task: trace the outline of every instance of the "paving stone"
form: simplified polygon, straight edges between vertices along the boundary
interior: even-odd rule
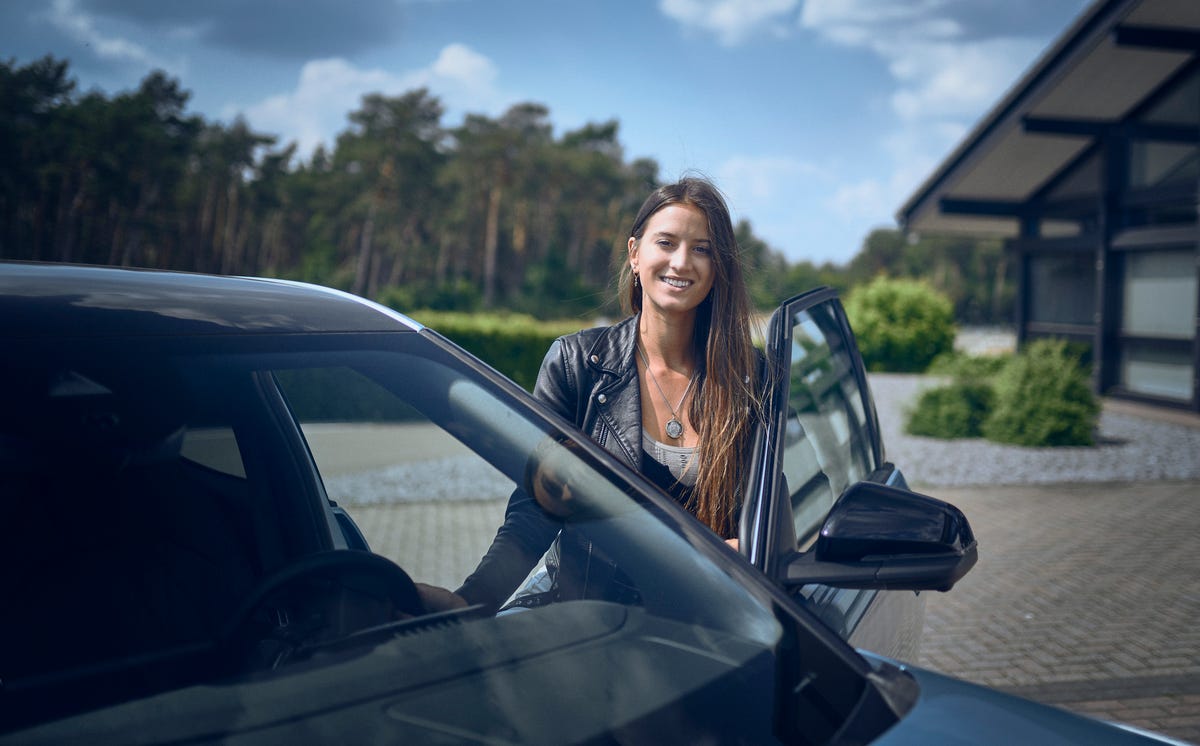
[[[936,670],[1105,719],[1127,722],[1189,741],[1200,741],[1200,636],[1194,626],[1200,615],[1200,555],[1194,548],[1195,536],[1200,535],[1200,482],[1159,482],[1045,486],[947,487],[930,492],[963,508],[979,538],[981,558],[976,568],[949,593],[929,595],[921,664]]]

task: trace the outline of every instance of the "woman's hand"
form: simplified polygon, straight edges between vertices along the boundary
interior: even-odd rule
[[[725,543],[732,547],[736,551],[740,551],[739,542],[740,541],[736,538],[725,539]]]
[[[464,608],[469,605],[465,599],[448,589],[423,583],[415,583],[418,594],[427,612],[433,613]]]

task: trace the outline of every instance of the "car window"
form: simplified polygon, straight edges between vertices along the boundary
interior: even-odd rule
[[[855,372],[852,348],[848,347],[841,330],[834,300],[794,312],[790,318],[791,338],[789,350],[787,413],[783,446],[783,469],[788,487],[796,536],[802,547],[812,540],[833,503],[847,487],[865,478],[876,466],[871,445],[870,428],[863,397]]]
[[[180,450],[180,454],[182,458],[218,472],[241,478],[246,478],[245,469],[236,435],[232,427],[192,426],[185,430]]]
[[[513,385],[430,336],[403,334],[294,335],[263,340],[113,341],[1,382],[0,471],[6,517],[2,587],[10,612],[0,617],[0,670],[5,686],[0,733],[52,742],[74,742],[106,723],[133,723],[144,741],[197,741],[244,733],[269,733],[303,742],[302,734],[338,732],[357,742],[382,733],[399,742],[429,742],[447,734],[479,741],[550,743],[613,740],[626,733],[644,742],[766,742],[830,738],[855,708],[865,665],[815,620],[802,620],[779,594],[702,525],[579,433],[544,415]],[[475,572],[513,506],[520,501],[550,531],[493,608],[479,601],[458,609],[401,605],[414,581],[453,591]],[[350,540],[336,511],[344,511],[365,538],[365,548]]]
[[[394,561],[422,582],[454,589],[472,572],[504,519],[505,506],[517,484],[420,411],[364,375],[347,366],[285,369],[275,375],[303,430],[329,498],[347,511],[363,534],[371,550]]]
[[[0,488],[5,541],[0,542],[0,590],[8,609],[0,621],[0,672],[9,694],[30,680],[72,680],[70,672],[99,671],[121,660],[178,652],[212,640],[272,562],[281,561],[279,526],[266,520],[274,495],[265,479],[248,479],[240,440],[234,433],[238,413],[231,390],[215,380],[193,381],[176,359],[109,342],[48,355],[45,349],[11,348],[16,362],[0,371]]]

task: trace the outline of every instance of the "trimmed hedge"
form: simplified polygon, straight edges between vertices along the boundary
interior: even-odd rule
[[[550,345],[560,336],[578,331],[588,325],[577,321],[544,322],[522,314],[474,314],[434,311],[419,311],[408,315],[417,321],[447,337],[513,380],[528,391],[532,391],[543,359]]]
[[[947,297],[923,282],[906,279],[895,279],[879,276],[867,284],[854,289],[847,295],[845,307],[865,365],[869,371],[923,372],[938,355],[952,351],[956,331],[952,304]]]
[[[909,419],[906,430],[911,434],[945,439],[972,438],[981,437],[983,423],[992,409],[994,393],[990,384],[984,381],[957,381],[952,384],[923,391]]]
[[[994,379],[995,399],[993,411],[983,424],[983,433],[989,440],[1025,446],[1054,446],[1093,445],[1100,406],[1089,385],[1087,370],[1063,340],[1039,339],[1031,342],[1005,366]]]

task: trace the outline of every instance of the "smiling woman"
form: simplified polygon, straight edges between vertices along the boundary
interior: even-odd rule
[[[620,282],[622,300],[631,316],[610,327],[589,329],[557,339],[545,356],[533,394],[633,469],[640,471],[720,536],[736,546],[740,501],[745,489],[747,452],[753,427],[761,414],[759,365],[750,336],[750,306],[729,211],[719,190],[705,179],[689,178],[658,188],[646,198],[630,229]],[[565,568],[573,551],[590,551],[558,530],[523,489],[516,490],[511,497],[504,522],[485,558],[457,592],[468,602],[496,606],[509,597],[553,539],[558,560]],[[548,592],[553,594],[562,592],[556,582]]]

